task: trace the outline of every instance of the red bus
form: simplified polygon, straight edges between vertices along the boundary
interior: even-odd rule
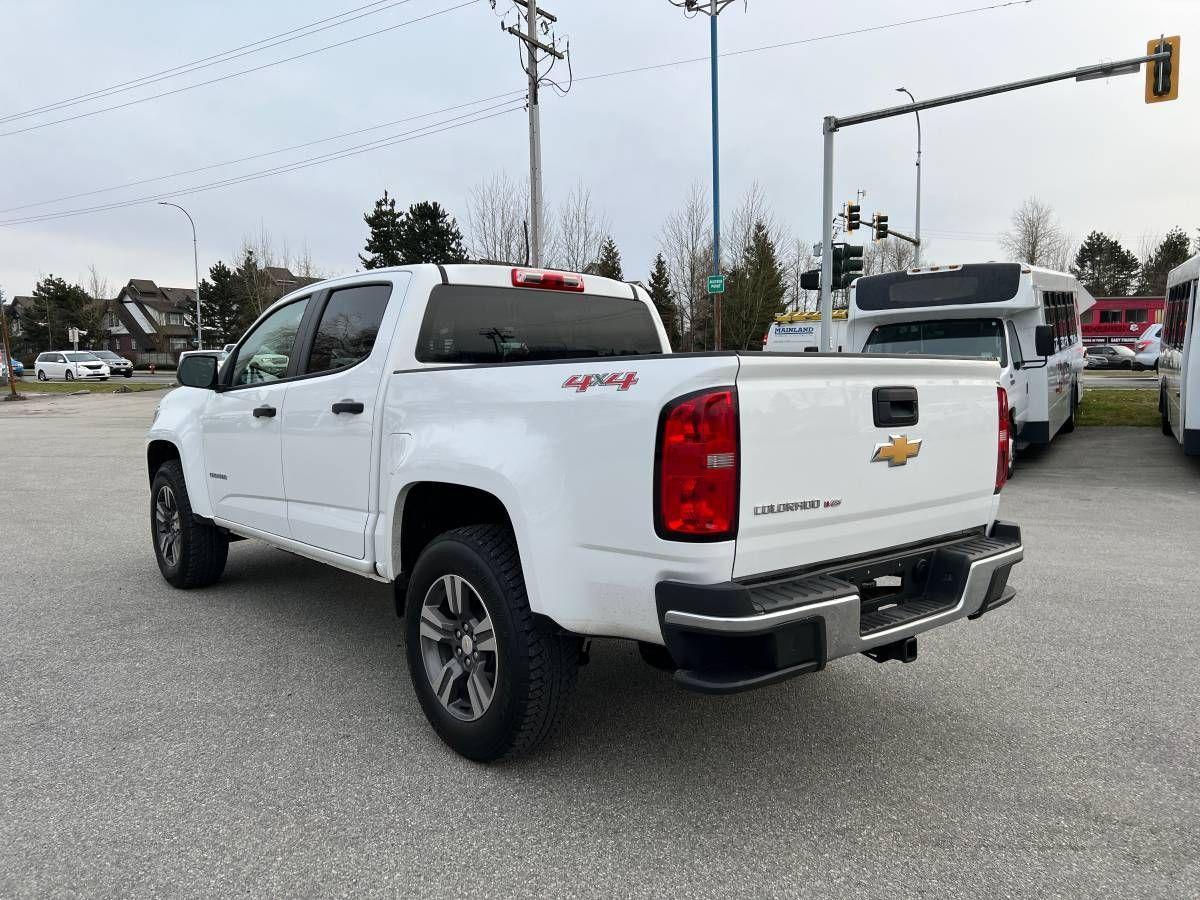
[[[1081,315],[1082,337],[1084,345],[1109,344],[1133,344],[1150,325],[1163,323],[1165,299],[1161,297],[1112,297],[1108,298],[1096,298],[1095,306]]]

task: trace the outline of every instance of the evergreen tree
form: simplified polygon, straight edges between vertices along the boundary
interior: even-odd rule
[[[243,320],[242,302],[244,298],[239,291],[234,272],[221,260],[209,269],[209,278],[202,281],[200,286],[201,308],[205,341],[209,347],[219,348],[225,344],[236,341],[242,332]]]
[[[601,246],[599,257],[588,269],[596,275],[622,281],[624,280],[620,254],[615,242],[611,236],[606,236]]]
[[[425,201],[413,204],[398,220],[396,246],[397,262],[383,264],[447,263],[462,262],[468,258],[461,233],[454,218],[436,202]]]
[[[33,293],[34,303],[22,307],[18,316],[24,341],[33,351],[70,348],[67,338],[68,329],[75,326],[89,333],[80,343],[81,347],[101,346],[103,341],[103,324],[98,317],[94,302],[82,286],[70,284],[61,278],[50,275],[39,281]]]
[[[1142,296],[1165,297],[1167,277],[1170,271],[1188,259],[1190,254],[1190,243],[1187,235],[1180,227],[1175,227],[1165,236],[1143,264],[1141,277],[1138,284],[1138,294]]]
[[[370,231],[364,248],[367,255],[359,254],[359,259],[365,269],[374,269],[401,264],[403,259],[400,251],[403,220],[403,213],[397,213],[394,198],[390,198],[386,189],[383,196],[375,202],[373,211],[364,215],[364,220]]]
[[[1078,249],[1071,271],[1091,294],[1098,297],[1126,296],[1136,283],[1140,264],[1135,255],[1124,247],[1119,241],[1099,231],[1092,231]]]
[[[785,304],[786,282],[774,243],[764,222],[760,220],[755,223],[736,265],[727,278],[727,292],[721,299],[721,314],[724,349],[761,349],[763,337],[778,313],[782,312]]]
[[[662,322],[673,350],[678,350],[680,345],[679,320],[676,298],[671,286],[668,265],[660,252],[655,258],[648,285],[648,292]]]

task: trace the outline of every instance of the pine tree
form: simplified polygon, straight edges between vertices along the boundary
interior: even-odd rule
[[[1078,249],[1071,271],[1092,295],[1100,297],[1126,296],[1134,285],[1138,277],[1139,265],[1137,258],[1118,241],[1099,231],[1092,231]]]
[[[202,281],[200,286],[201,310],[205,340],[208,346],[217,348],[237,340],[242,331],[243,318],[242,299],[234,274],[221,260],[209,269],[209,278]]]
[[[589,271],[596,275],[622,281],[624,280],[620,254],[615,242],[611,236],[606,236],[602,244],[598,259],[589,267]]]
[[[94,303],[83,287],[53,275],[49,275],[39,281],[33,293],[34,303],[21,307],[18,318],[24,340],[31,349],[41,350],[62,349],[70,346],[67,340],[68,329],[73,326],[87,331],[88,335],[81,340],[81,347],[103,346],[103,323],[97,319]]]
[[[724,349],[761,349],[763,337],[777,314],[783,311],[786,291],[786,282],[774,243],[764,222],[756,221],[735,267],[727,279],[727,293],[722,297],[721,314]]]
[[[376,201],[372,212],[364,214],[363,218],[369,229],[369,233],[364,249],[367,255],[359,254],[359,259],[365,269],[375,269],[390,266],[400,265],[402,261],[400,247],[403,218],[403,213],[397,213],[394,198],[390,198],[386,189],[383,196]]]
[[[1138,294],[1142,296],[1165,297],[1167,277],[1170,271],[1188,259],[1190,254],[1190,243],[1187,235],[1180,227],[1175,227],[1165,236],[1143,264],[1141,277],[1138,286]]]
[[[660,252],[655,258],[649,280],[648,291],[666,332],[672,349],[676,350],[680,347],[679,320],[676,297],[672,288],[667,263]]]
[[[436,202],[425,201],[413,204],[399,219],[396,244],[397,264],[436,263],[444,264],[465,261],[468,257],[460,230],[454,218]]]

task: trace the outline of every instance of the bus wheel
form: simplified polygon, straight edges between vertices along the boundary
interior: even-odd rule
[[[1160,390],[1160,398],[1159,405],[1162,433],[1166,436],[1174,438],[1174,433],[1172,429],[1167,410],[1166,398],[1165,391]]]
[[[1077,392],[1073,383],[1071,388],[1070,411],[1070,415],[1061,428],[1061,433],[1068,434],[1072,433],[1075,429],[1075,424],[1076,414],[1078,407]]]

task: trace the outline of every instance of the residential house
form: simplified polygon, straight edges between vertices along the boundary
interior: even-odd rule
[[[176,363],[180,353],[194,347],[194,328],[190,323],[194,315],[195,291],[191,288],[160,287],[153,280],[133,278],[129,281],[114,300],[106,323],[108,332],[107,347],[131,359],[136,363],[164,365]]]

